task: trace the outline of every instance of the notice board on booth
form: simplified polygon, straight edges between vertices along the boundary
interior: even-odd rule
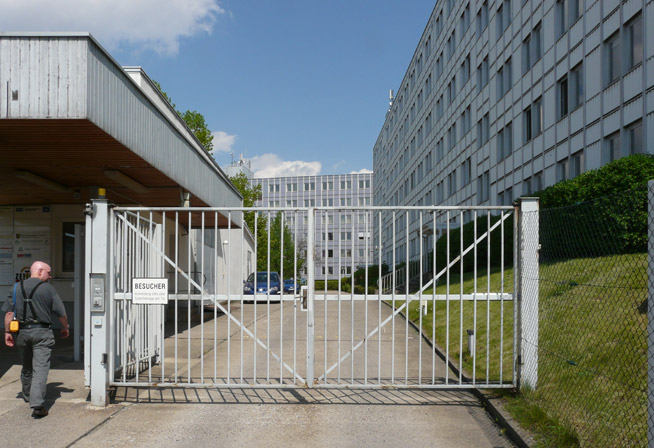
[[[21,279],[29,277],[29,270],[32,263],[38,260],[51,264],[51,206],[42,206],[8,207],[2,206],[0,210],[0,285],[10,285]]]

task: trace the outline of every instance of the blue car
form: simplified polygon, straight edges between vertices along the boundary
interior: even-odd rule
[[[284,282],[284,293],[294,294],[295,292],[295,288],[300,286],[299,282],[293,279],[285,279]]]
[[[256,294],[267,294],[276,295],[280,294],[280,278],[278,272],[270,272],[270,282],[268,276],[268,272],[256,272]],[[252,272],[244,283],[243,293],[247,295],[251,295],[255,294],[255,274]],[[267,290],[269,286],[271,290]]]

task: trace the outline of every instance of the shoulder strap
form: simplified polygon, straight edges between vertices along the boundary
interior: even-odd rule
[[[24,303],[23,316],[22,322],[27,322],[27,307],[29,306],[32,315],[32,319],[36,321],[37,320],[37,316],[33,308],[32,299],[38,287],[45,283],[44,281],[39,282],[32,290],[28,299],[24,288],[23,279],[20,283],[25,305]]]
[[[14,283],[13,294],[13,308],[14,318],[18,318],[16,316],[16,291],[17,283]]]

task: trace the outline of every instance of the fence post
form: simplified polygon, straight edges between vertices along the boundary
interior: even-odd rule
[[[314,258],[315,246],[315,222],[314,217],[315,213],[315,209],[311,208],[308,211],[307,256],[307,276],[308,280],[307,314],[307,356],[306,383],[308,387],[312,387],[314,380],[314,303],[315,281],[315,262]]]
[[[519,230],[520,234],[519,245],[519,258],[520,270],[519,289],[521,366],[520,371],[520,387],[526,386],[532,389],[536,389],[538,378],[538,348],[539,326],[539,198],[521,198],[520,203]]]
[[[99,189],[100,199],[94,199],[91,204],[87,206],[87,224],[92,224],[86,229],[92,243],[86,247],[88,265],[87,277],[86,298],[85,303],[90,305],[86,312],[86,316],[90,321],[90,351],[84,354],[85,358],[89,356],[91,399],[92,406],[106,406],[108,402],[107,390],[109,382],[108,358],[109,354],[109,313],[108,286],[109,246],[109,210],[108,203],[104,196],[104,189]]]
[[[648,182],[648,302],[647,313],[648,317],[647,332],[648,349],[647,362],[647,395],[648,413],[647,428],[648,446],[654,446],[654,305],[654,220],[654,180]]]

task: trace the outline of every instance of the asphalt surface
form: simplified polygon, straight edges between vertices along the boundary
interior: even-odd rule
[[[5,447],[49,446],[53,447],[84,446],[102,447],[141,446],[282,446],[286,447],[305,446],[334,447],[364,446],[461,447],[506,447],[513,446],[471,393],[464,391],[433,391],[422,389],[395,390],[319,389],[259,389],[238,387],[220,388],[198,385],[192,388],[150,388],[118,387],[112,404],[105,408],[95,408],[87,401],[88,391],[83,384],[83,366],[72,361],[72,343],[57,339],[48,385],[47,403],[51,415],[39,420],[31,419],[31,411],[20,395],[18,353],[4,346],[0,350],[0,429]],[[223,367],[225,350],[216,346],[219,355],[214,356],[214,348],[199,336],[201,324],[195,319],[190,328],[184,328],[181,321],[177,338],[178,348],[191,342],[191,352],[179,355],[177,372],[172,368],[171,353],[175,343],[175,337],[167,338],[165,346],[168,367],[165,376],[183,376],[191,363],[193,378],[201,373],[210,377],[214,371],[214,358]],[[320,351],[333,352],[331,345],[320,342],[316,347],[317,367],[325,360]],[[342,374],[356,374],[375,357],[371,339],[370,359],[351,371],[344,364]],[[263,350],[256,374],[264,376],[269,371],[265,359],[269,353]],[[212,313],[205,313],[204,334],[213,328]],[[316,334],[334,335],[330,324],[325,328],[316,328]],[[271,326],[272,334],[289,330]],[[252,347],[250,357],[258,350],[249,342],[243,348]],[[234,361],[229,369],[241,370]],[[152,372],[156,374],[160,366],[154,366]],[[424,373],[431,372],[430,362]],[[201,342],[208,345],[200,349]]]

